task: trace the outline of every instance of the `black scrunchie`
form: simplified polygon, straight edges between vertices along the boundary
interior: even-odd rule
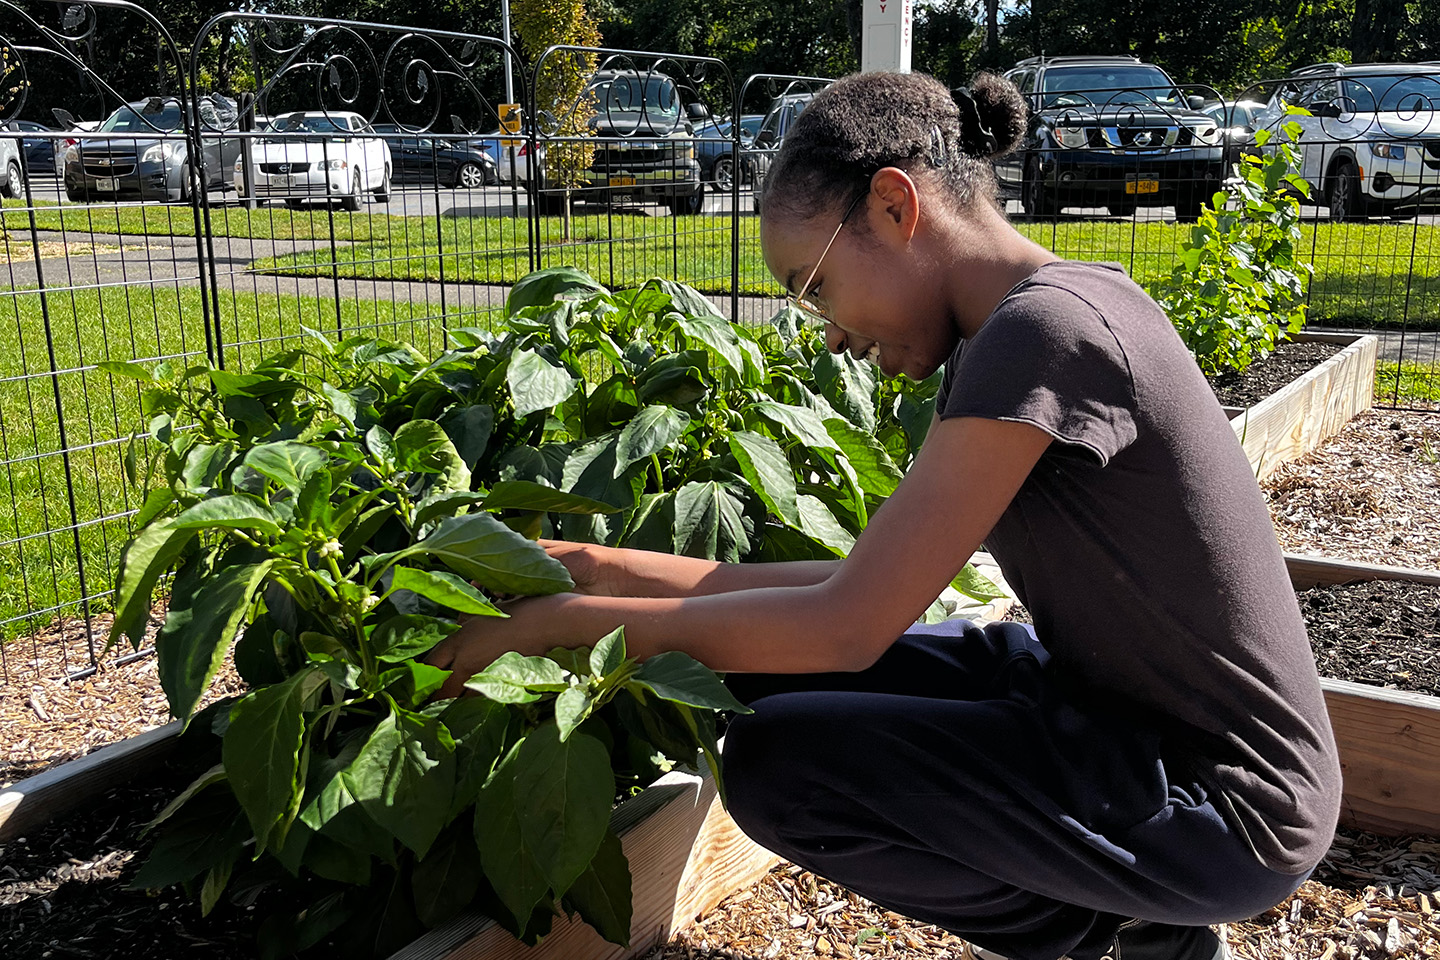
[[[961,147],[965,152],[974,156],[984,158],[996,152],[998,145],[997,139],[992,131],[982,120],[972,94],[968,87],[963,86],[954,89],[951,94],[961,111],[960,137]]]

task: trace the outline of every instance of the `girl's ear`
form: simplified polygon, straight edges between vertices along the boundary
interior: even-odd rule
[[[894,167],[884,167],[871,176],[871,201],[866,204],[879,213],[879,223],[873,225],[907,243],[911,240],[919,223],[920,207],[919,193],[916,184],[905,171]]]

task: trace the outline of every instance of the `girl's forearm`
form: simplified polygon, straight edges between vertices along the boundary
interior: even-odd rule
[[[635,597],[671,598],[697,597],[770,587],[803,587],[824,583],[839,567],[840,561],[802,561],[763,563],[723,563],[635,549],[614,550],[614,558],[624,571],[625,594]]]

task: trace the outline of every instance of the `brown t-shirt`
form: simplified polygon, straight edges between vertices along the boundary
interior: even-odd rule
[[[1170,719],[1201,761],[1201,773],[1228,803],[1231,824],[1243,830],[1264,865],[1291,875],[1310,869],[1327,850],[1338,815],[1341,779],[1337,753],[1306,632],[1262,496],[1234,432],[1210,388],[1163,312],[1117,265],[1062,262],[1046,264],[1008,294],[973,338],[962,342],[948,363],[936,407],[942,419],[967,416],[1031,423],[1055,437],[985,542],[1033,618],[1036,631],[1062,673],[1113,702],[1127,700]]]

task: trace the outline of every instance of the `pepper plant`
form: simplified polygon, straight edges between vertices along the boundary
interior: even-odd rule
[[[453,347],[431,360],[404,344],[363,336],[332,343],[318,332],[242,374],[203,366],[105,364],[139,383],[149,430],[132,440],[125,462],[132,482],[147,491],[117,576],[113,641],[143,642],[158,583],[172,573],[163,624],[154,638],[162,687],[192,738],[218,737],[213,765],[158,816],[159,842],[134,881],[141,888],[188,884],[207,913],[223,897],[280,906],[261,927],[262,956],[285,956],[320,944],[380,956],[465,908],[479,908],[531,943],[561,909],[576,913],[614,943],[629,939],[629,867],[609,823],[612,802],[671,767],[709,764],[724,796],[715,743],[718,711],[744,711],[713,673],[681,652],[629,659],[621,630],[588,647],[533,658],[506,652],[465,684],[470,697],[434,700],[448,673],[420,659],[468,617],[504,617],[498,599],[571,590],[569,573],[531,538],[543,534],[730,560],[841,556],[897,481],[928,420],[926,384],[884,389],[865,365],[832,356],[786,314],[761,337],[729,324],[692,288],[662,280],[614,294],[569,267],[533,273],[513,288],[500,334],[469,327],[448,331]],[[195,712],[228,654],[252,692]],[[957,583],[974,595],[994,588],[969,573]]]

